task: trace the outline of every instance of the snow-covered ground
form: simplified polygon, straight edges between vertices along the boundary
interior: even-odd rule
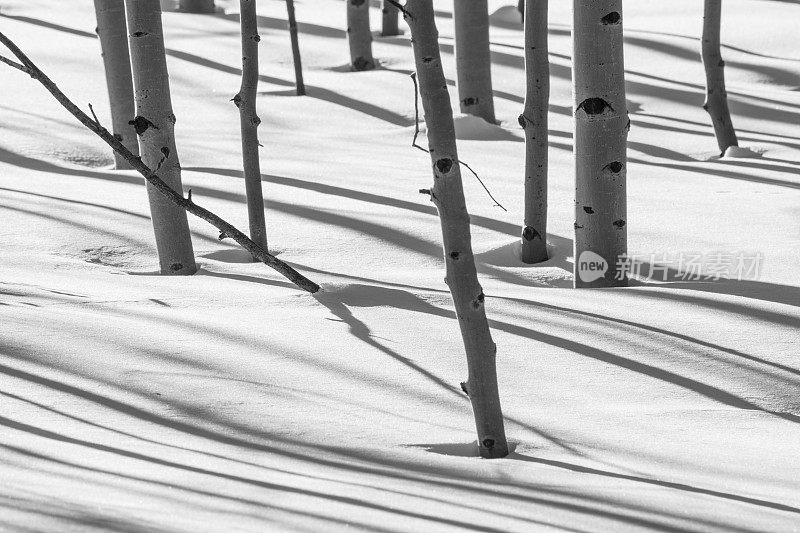
[[[498,127],[459,117],[460,156],[478,172],[508,212],[493,206],[474,178],[464,175],[476,251],[495,340],[507,432],[516,450],[505,460],[475,458],[473,414],[457,383],[466,377],[465,358],[443,276],[438,219],[431,203],[416,191],[431,184],[428,155],[409,147],[414,130],[413,59],[408,36],[374,39],[381,70],[349,73],[342,0],[297,0],[308,97],[293,97],[291,56],[283,0],[260,0],[262,167],[271,249],[325,288],[317,297],[301,292],[262,264],[255,264],[200,219],[189,218],[201,271],[195,277],[159,277],[144,187],[134,172],[111,170],[112,154],[33,81],[6,67],[0,69],[0,530],[6,531],[610,531],[800,531],[800,58],[796,45],[800,5],[789,0],[726,0],[722,40],[731,108],[742,146],[762,154],[759,158],[720,157],[703,103],[703,74],[698,55],[702,5],[696,0],[625,2],[626,62],[632,127],[629,146],[628,248],[647,264],[700,253],[710,269],[717,254],[762,258],[758,280],[682,280],[673,264],[666,281],[644,276],[628,289],[574,291],[571,287],[573,185],[570,108],[570,2],[551,2],[552,89],[550,221],[552,260],[527,267],[514,258],[522,210],[524,142],[516,122],[524,94],[521,28],[509,15],[513,1],[490,0]],[[246,228],[235,95],[240,62],[236,2],[227,1],[227,15],[164,14],[183,180],[196,202]],[[88,0],[1,0],[0,28],[85,109],[91,101],[102,122],[110,123],[92,6]],[[436,2],[447,77],[454,80],[452,2]]]

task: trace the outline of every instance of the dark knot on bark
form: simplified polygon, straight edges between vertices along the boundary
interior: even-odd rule
[[[145,131],[151,127],[155,129],[159,129],[156,125],[146,118],[142,116],[136,116],[134,119],[128,122],[129,125],[133,125],[137,135],[141,136]]]
[[[614,11],[608,14],[601,18],[602,25],[611,25],[618,24],[621,20],[621,16],[619,12]]]
[[[601,98],[593,97],[594,98],[589,98],[580,103],[576,111],[582,109],[588,115],[598,115],[604,113],[607,109],[613,112],[613,108],[608,102]]]
[[[449,173],[453,166],[453,160],[449,158],[442,158],[436,161],[435,165],[437,169],[440,173],[445,174]]]
[[[527,241],[530,241],[534,239],[540,239],[542,238],[539,232],[534,228],[527,225],[523,230],[522,234],[522,238]]]

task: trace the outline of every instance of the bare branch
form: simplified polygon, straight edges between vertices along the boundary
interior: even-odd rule
[[[415,112],[415,132],[412,142],[412,146],[421,150],[426,153],[430,153],[428,150],[417,144],[417,139],[420,132],[419,121],[419,113],[418,94],[419,92],[416,72],[412,72],[410,76],[414,84],[415,98],[414,96]],[[457,161],[471,172],[483,188],[494,203],[494,206],[499,207],[507,212],[507,209],[496,200],[483,181],[473,169],[467,164],[459,159]]]
[[[300,288],[311,293],[319,291],[320,287],[287,264],[266,251],[255,243],[235,227],[215,214],[194,203],[191,198],[185,198],[171,188],[137,157],[130,152],[124,145],[104,128],[80,109],[7,37],[0,31],[0,40],[23,65],[10,65],[28,74],[43,85],[54,97],[63,106],[81,123],[96,134],[107,144],[118,153],[156,189],[178,206],[213,225],[223,234],[233,239],[258,259],[284,276]],[[9,64],[8,60],[1,62]]]
[[[101,126],[100,122],[96,115],[92,105],[93,104],[89,103],[88,106],[92,114],[92,116],[95,122],[98,126]]]
[[[413,19],[413,17],[405,8],[405,7],[395,0],[386,0],[395,7],[402,13],[403,13],[404,18]]]
[[[4,63],[8,65],[25,73],[30,75],[29,69],[23,65],[0,55],[0,62]]]

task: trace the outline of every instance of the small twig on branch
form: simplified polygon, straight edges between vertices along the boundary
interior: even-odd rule
[[[93,104],[89,103],[88,106],[91,112],[93,118],[98,127],[102,127],[99,120],[96,115],[92,105]]]
[[[386,0],[395,7],[403,14],[404,18],[413,19],[413,17],[405,8],[405,7],[398,2],[394,0]]]
[[[414,88],[415,126],[415,132],[412,141],[412,147],[415,147],[425,152],[425,153],[429,153],[429,151],[423,147],[417,144],[417,139],[420,132],[419,121],[418,80],[417,82],[416,72],[412,72],[410,76],[414,84]]]
[[[418,95],[419,91],[418,86],[418,82],[416,76],[416,72],[412,72],[410,76],[414,84],[415,124],[415,132],[412,141],[412,146],[421,150],[426,153],[431,153],[427,149],[417,144],[417,139],[420,132],[419,121],[419,112]],[[475,177],[494,203],[494,206],[499,207],[507,212],[507,209],[496,200],[483,181],[473,169],[466,163],[459,159],[457,159],[458,163],[467,168]]]
[[[0,62],[4,63],[8,65],[25,73],[30,75],[30,70],[21,64],[7,58],[3,56],[0,56]]]
[[[187,199],[171,188],[136,156],[129,151],[121,142],[74,104],[10,39],[0,32],[0,42],[8,48],[21,63],[19,66],[9,59],[2,62],[25,72],[44,86],[62,106],[66,108],[77,120],[100,137],[108,145],[118,153],[156,189],[174,203],[185,210],[215,226],[222,234],[233,239],[258,259],[284,276],[300,288],[311,293],[319,291],[320,287],[287,264],[266,251],[255,243],[235,227],[215,214],[193,202],[190,194]]]

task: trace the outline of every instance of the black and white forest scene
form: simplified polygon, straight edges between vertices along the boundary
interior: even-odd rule
[[[800,531],[800,0],[0,0],[0,532],[377,532],[594,533],[639,532],[787,533]]]

